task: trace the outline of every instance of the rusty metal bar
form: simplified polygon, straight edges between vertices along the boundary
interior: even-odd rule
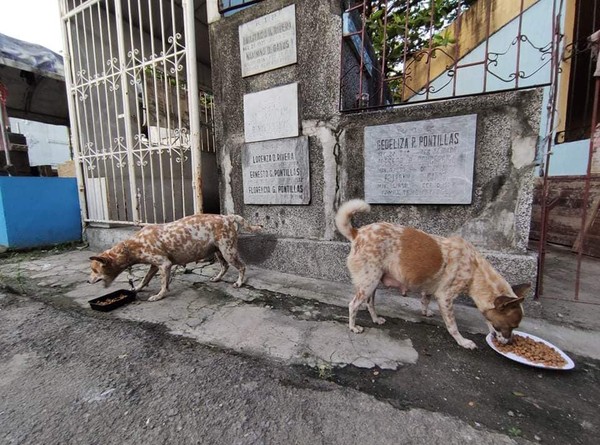
[[[469,67],[483,65],[485,64],[487,67],[487,65],[486,61],[475,61],[477,62],[472,62],[459,65],[456,66],[456,69],[466,68]]]
[[[485,64],[483,76],[483,92],[487,92],[487,80],[489,64],[489,43],[490,33],[491,11],[491,2],[488,0],[486,3],[486,38],[485,45],[484,64]]]
[[[403,50],[403,60],[402,65],[403,75],[401,97],[401,101],[404,101],[405,97],[406,85],[406,72],[407,50],[408,32],[408,28],[410,5],[410,0],[406,0],[405,21],[404,31]]]
[[[515,76],[515,88],[519,88],[520,66],[521,45],[522,29],[523,18],[524,4],[524,0],[521,0],[520,6],[519,19],[518,29],[517,42],[516,67]]]
[[[362,18],[360,55],[359,81],[359,93],[357,99],[358,104],[362,104],[363,90],[363,74],[364,66],[365,44],[365,36],[366,14],[366,2],[371,0],[363,0],[362,5]]]
[[[546,130],[546,142],[547,146],[545,163],[543,165],[543,173],[542,194],[540,203],[541,207],[540,224],[540,238],[538,248],[538,262],[536,282],[535,300],[539,299],[543,292],[543,280],[545,261],[547,229],[547,222],[549,187],[548,175],[551,158],[551,150],[553,143],[554,121],[558,90],[558,78],[560,70],[560,46],[561,34],[560,23],[561,9],[556,15],[555,2],[553,2],[553,25],[552,42],[553,48],[551,77],[550,98],[548,108],[548,126]]]
[[[387,28],[388,6],[388,0],[385,0],[384,23],[383,49],[382,50],[382,66],[380,76],[380,97],[379,104],[383,106],[384,100],[384,89],[386,73],[387,73],[386,66],[387,37]]]
[[[458,74],[458,62],[460,54],[460,42],[459,38],[456,38],[454,57],[454,63],[453,86],[453,96],[457,95],[456,94],[456,89]],[[461,0],[459,0],[457,7],[456,31],[455,36],[459,37],[461,32],[462,10],[461,12],[462,4]]]
[[[585,244],[586,230],[587,208],[589,198],[590,190],[591,174],[592,160],[594,149],[594,134],[596,129],[598,116],[597,112],[598,108],[600,92],[600,77],[595,77],[595,89],[592,116],[591,133],[590,138],[588,160],[585,181],[582,208],[582,213],[580,231],[580,238],[578,247],[577,258],[576,280],[575,287],[575,301],[579,300],[581,269],[583,249]],[[598,63],[600,69],[600,60]]]
[[[429,37],[429,41],[427,55],[427,72],[426,95],[426,100],[430,99],[429,98],[429,94],[431,79],[431,62],[433,51],[432,45],[433,39],[433,26],[435,15],[435,3],[431,0],[430,24]]]

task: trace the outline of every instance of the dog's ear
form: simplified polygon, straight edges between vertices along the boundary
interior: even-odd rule
[[[99,256],[91,256],[89,259],[92,261],[97,261],[104,265],[106,265],[109,263],[109,259],[105,257]]]
[[[494,301],[494,305],[496,310],[500,310],[501,311],[513,307],[520,305],[524,301],[524,297],[514,298],[507,296],[498,296]]]
[[[531,283],[524,283],[518,285],[512,286],[512,289],[516,296],[520,298],[524,298],[531,287]]]

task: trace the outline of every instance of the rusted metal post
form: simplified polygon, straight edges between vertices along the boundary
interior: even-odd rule
[[[596,69],[594,73],[595,82],[595,86],[591,125],[587,167],[583,194],[581,222],[579,238],[579,243],[577,247],[577,264],[575,290],[575,300],[579,300],[581,269],[583,251],[585,243],[586,231],[587,207],[589,199],[591,176],[592,160],[594,149],[594,138],[596,130],[598,115],[597,111],[599,102],[600,90],[600,57],[598,57],[598,51],[600,44],[600,30],[589,36],[589,40],[592,45],[592,54],[597,60]]]
[[[547,228],[548,205],[549,189],[548,175],[551,158],[551,149],[553,144],[554,120],[558,90],[558,78],[560,70],[561,59],[559,50],[561,37],[560,20],[560,11],[555,15],[556,9],[553,9],[553,31],[552,42],[553,46],[550,95],[551,94],[548,107],[549,117],[549,121],[547,131],[547,147],[545,161],[543,165],[543,172],[542,195],[540,201],[541,208],[540,221],[540,237],[538,249],[538,263],[536,285],[536,289],[534,299],[537,300],[543,293],[543,279],[545,260]]]

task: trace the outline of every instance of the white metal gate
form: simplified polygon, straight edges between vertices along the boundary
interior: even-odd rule
[[[85,222],[132,224],[167,222],[202,210],[201,171],[201,150],[214,151],[214,144],[210,127],[212,116],[212,96],[198,92],[193,0],[60,0],[65,46],[65,75],[69,100],[72,137]]]

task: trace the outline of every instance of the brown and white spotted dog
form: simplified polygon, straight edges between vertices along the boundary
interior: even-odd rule
[[[237,247],[238,229],[244,229],[251,232],[259,231],[262,227],[248,224],[240,215],[220,215],[201,214],[186,217],[170,223],[146,226],[133,236],[96,256],[90,257],[92,270],[88,283],[95,283],[102,280],[107,288],[119,274],[134,264],[149,264],[150,268],[140,285],[134,290],[141,291],[159,270],[161,274],[161,289],[157,294],[149,298],[149,302],[162,299],[168,290],[171,268],[175,265],[185,265],[192,262],[196,262],[215,254],[221,266],[219,273],[210,280],[219,281],[226,272],[230,264],[238,269],[239,275],[233,287],[240,287],[244,281],[246,267],[239,256]]]
[[[461,293],[468,294],[485,317],[490,330],[501,343],[508,343],[511,339],[513,329],[517,328],[523,316],[522,302],[530,284],[512,287],[470,243],[459,237],[444,238],[428,234],[416,229],[383,222],[367,225],[357,229],[351,225],[351,216],[358,212],[370,212],[370,206],[362,200],[350,200],[341,206],[336,216],[336,224],[339,231],[352,242],[347,264],[355,287],[355,295],[349,305],[349,329],[356,333],[362,332],[363,328],[355,324],[356,313],[362,303],[366,303],[373,322],[382,325],[386,320],[376,315],[374,304],[375,289],[381,281],[386,286],[399,288],[404,295],[408,291],[421,291],[422,314],[429,316],[428,307],[432,295],[436,298],[443,319],[449,332],[460,346],[470,349],[476,348],[475,343],[459,334],[453,311],[453,301]]]

